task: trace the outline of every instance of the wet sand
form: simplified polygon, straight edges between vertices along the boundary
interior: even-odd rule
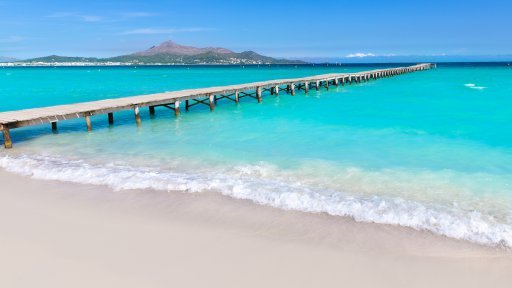
[[[117,192],[105,187],[35,180],[0,170],[0,287],[270,287],[512,287],[512,252],[501,249],[480,246],[407,228],[356,222],[348,218],[275,209],[210,193],[193,194],[137,190]]]

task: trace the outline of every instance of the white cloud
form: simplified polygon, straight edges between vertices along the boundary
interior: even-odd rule
[[[15,43],[23,41],[25,39],[24,37],[16,36],[11,36],[4,38],[0,38],[0,43]]]
[[[359,53],[355,53],[349,54],[345,57],[348,58],[356,58],[373,57],[377,55],[370,53],[365,53],[357,52]]]
[[[95,15],[89,15],[72,12],[58,12],[49,15],[46,17],[53,18],[68,18],[77,20],[85,22],[99,22],[103,20],[104,20],[103,17]]]
[[[122,35],[147,35],[168,34],[180,33],[191,32],[200,32],[213,30],[210,28],[167,28],[163,29],[149,28],[139,28],[141,29],[137,29],[125,31],[120,33]]]

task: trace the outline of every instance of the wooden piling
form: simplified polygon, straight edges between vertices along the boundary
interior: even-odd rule
[[[187,100],[189,99],[185,100],[185,108],[187,112],[189,109],[189,100]]]
[[[11,149],[13,146],[11,137],[9,128],[6,126],[1,126],[4,142],[4,147],[7,149]]]
[[[149,112],[151,116],[154,116],[155,114],[155,107],[153,106],[149,106]]]
[[[113,125],[114,123],[114,118],[113,113],[108,113],[108,121],[109,125]]]
[[[209,103],[210,111],[212,111],[213,112],[215,108],[214,96],[213,95],[209,95]]]
[[[256,95],[258,102],[258,103],[262,103],[262,89],[259,85],[256,89]]]
[[[133,107],[136,123],[137,125],[141,125],[140,109],[139,108],[136,104],[134,107],[134,109]]]
[[[318,92],[319,89],[320,81],[317,80],[316,83],[316,89]]]
[[[276,85],[274,89],[275,89],[275,95],[278,96],[279,94],[279,89],[280,89],[278,85]]]
[[[291,95],[294,96],[295,94],[295,84],[293,83],[290,84]]]
[[[235,103],[239,104],[237,103],[239,103],[239,92],[237,89],[235,92]]]
[[[87,129],[89,132],[92,131],[92,125],[90,117],[90,114],[87,114],[85,117],[85,118]]]
[[[178,100],[174,102],[174,106],[175,116],[179,116],[180,114],[180,101]]]
[[[309,90],[309,82],[304,82],[304,89],[306,94],[308,94]]]
[[[57,132],[57,122],[51,122],[52,131],[55,132]]]

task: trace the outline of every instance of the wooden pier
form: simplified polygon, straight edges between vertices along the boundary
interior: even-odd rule
[[[228,99],[238,103],[241,98],[251,97],[261,103],[265,93],[278,96],[281,91],[293,95],[298,91],[303,91],[307,94],[312,87],[318,90],[323,87],[328,90],[330,85],[346,85],[424,70],[435,68],[435,64],[427,63],[410,66],[375,70],[353,73],[335,73],[292,79],[283,79],[225,86],[183,90],[153,94],[64,105],[4,112],[0,112],[0,129],[3,135],[5,148],[12,148],[10,130],[21,127],[45,124],[51,123],[52,130],[57,130],[57,122],[77,118],[85,118],[87,130],[92,132],[91,116],[102,114],[108,114],[108,124],[114,124],[114,112],[126,110],[133,110],[136,123],[141,125],[140,109],[147,106],[151,115],[155,114],[155,107],[162,106],[173,110],[176,116],[180,115],[180,109],[184,106],[186,111],[196,105],[206,105],[213,111],[219,99]]]

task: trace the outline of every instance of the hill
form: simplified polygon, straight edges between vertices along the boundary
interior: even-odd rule
[[[248,51],[237,53],[225,48],[217,47],[209,47],[201,48],[190,46],[181,45],[171,41],[167,41],[146,50],[130,54],[107,58],[81,57],[70,57],[53,55],[44,57],[30,59],[22,61],[24,63],[78,63],[103,64],[111,62],[127,64],[241,64],[245,65],[250,64],[302,64],[306,62],[296,60],[280,59],[264,56],[252,51]]]

